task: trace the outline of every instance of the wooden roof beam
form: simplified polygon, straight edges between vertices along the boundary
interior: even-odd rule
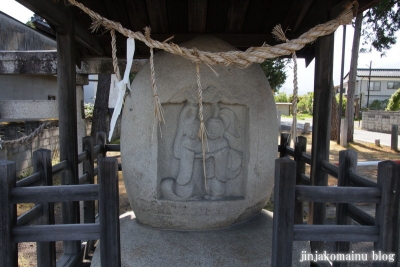
[[[16,0],[18,2],[34,12],[46,20],[50,24],[54,26],[64,28],[65,22],[70,19],[64,9],[63,4],[55,3],[54,1],[36,0]],[[90,34],[88,30],[84,28],[78,23],[74,19],[75,40],[89,49],[99,56],[105,55],[105,51],[100,45],[97,39],[96,39]]]

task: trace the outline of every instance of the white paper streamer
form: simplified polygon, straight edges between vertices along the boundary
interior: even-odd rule
[[[133,60],[133,58],[135,50],[135,40],[132,38],[128,38],[127,41],[127,63],[123,79],[117,83],[118,91],[118,96],[113,113],[110,124],[109,141],[111,141],[112,135],[113,134],[116,122],[121,112],[125,94],[126,88],[131,89],[129,78],[129,76]]]

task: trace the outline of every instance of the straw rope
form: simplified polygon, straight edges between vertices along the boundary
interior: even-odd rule
[[[196,63],[197,82],[198,88],[198,93],[199,113],[200,125],[198,133],[198,138],[202,139],[201,140],[202,148],[203,168],[204,178],[204,184],[206,191],[207,189],[207,181],[206,174],[205,159],[206,161],[205,152],[207,146],[208,148],[207,137],[207,132],[206,127],[204,121],[202,100],[203,102],[202,95],[202,88],[200,78],[200,70],[199,63]]]
[[[140,32],[134,32],[125,28],[119,23],[105,18],[75,0],[68,0],[70,4],[74,5],[90,16],[93,21],[91,28],[94,32],[102,26],[107,30],[113,29],[119,32],[124,36],[136,39],[143,42],[151,48],[161,49],[170,53],[181,56],[196,63],[202,62],[211,65],[219,64],[230,65],[234,65],[240,68],[245,68],[254,63],[261,63],[267,59],[274,58],[291,54],[295,51],[302,49],[307,44],[315,41],[318,37],[331,34],[341,25],[350,24],[353,17],[353,13],[352,9],[356,6],[356,2],[350,5],[335,19],[316,26],[300,36],[300,37],[278,45],[272,46],[251,47],[244,52],[240,51],[234,51],[213,53],[180,47],[174,43],[160,42],[152,39],[148,39]]]
[[[7,147],[16,145],[20,145],[24,144],[31,143],[33,139],[37,137],[44,129],[46,127],[53,126],[51,125],[57,124],[54,122],[46,122],[42,124],[31,133],[30,135],[22,137],[18,139],[12,140],[0,140],[0,149],[4,148],[2,147]]]
[[[119,82],[120,80],[121,82],[121,77],[118,65],[118,59],[116,55],[117,50],[116,47],[116,40],[115,31],[116,30],[112,29],[110,31],[111,36],[112,54],[112,60],[114,71],[115,74]]]
[[[165,123],[164,116],[164,112],[157,91],[157,87],[155,79],[154,58],[153,48],[150,48],[150,57],[149,62],[150,60],[151,81],[152,85],[154,102],[154,122],[159,121],[158,122],[161,136],[162,138],[161,123],[161,122]],[[151,39],[150,36],[150,31],[151,31],[150,27],[146,27],[145,30],[145,34],[147,39]],[[154,132],[155,123],[154,123],[152,137]]]
[[[293,85],[294,85],[293,89],[293,93],[292,110],[293,118],[291,130],[291,136],[294,143],[297,144],[298,140],[297,135],[297,98],[298,94],[297,65],[297,57],[295,51],[293,51],[292,56],[293,61],[294,65],[294,71],[293,69],[294,74]],[[281,41],[288,42],[290,41],[286,38],[285,33],[282,28],[281,25],[278,25],[274,27],[272,32],[275,38]]]

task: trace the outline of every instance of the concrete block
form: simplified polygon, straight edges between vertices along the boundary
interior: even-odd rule
[[[0,113],[2,119],[51,119],[58,118],[58,102],[50,100],[4,100],[0,102]]]

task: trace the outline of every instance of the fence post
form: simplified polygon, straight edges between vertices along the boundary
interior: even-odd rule
[[[39,149],[33,152],[33,167],[34,173],[39,172],[41,176],[41,181],[44,186],[52,186],[53,184],[52,170],[51,155],[51,151],[47,149]],[[37,265],[45,267],[50,266],[55,266],[56,264],[55,242],[37,242]],[[43,207],[43,214],[39,220],[39,225],[46,225],[55,224],[54,215],[54,203],[42,203]]]
[[[393,123],[391,133],[391,150],[396,151],[398,151],[398,125],[394,125]]]
[[[338,186],[349,186],[350,184],[349,180],[350,172],[357,173],[357,163],[358,155],[356,151],[350,150],[344,150],[339,152],[339,163],[338,182]],[[348,203],[337,203],[336,210],[336,221],[337,225],[346,225],[351,223],[351,218],[347,215],[347,211]],[[335,253],[349,253],[351,249],[351,242],[335,242]],[[343,262],[334,262],[333,266],[338,267],[345,267],[349,266],[348,260]]]
[[[281,133],[280,138],[280,158],[286,157],[287,155],[286,146],[288,146],[290,141],[288,133]]]
[[[119,217],[119,200],[118,177],[118,162],[116,158],[104,158],[99,160],[99,172],[98,176],[99,190],[99,205],[100,227],[100,238],[101,266],[121,266],[120,238]]]
[[[16,205],[11,203],[11,194],[12,190],[16,185],[16,166],[15,162],[5,160],[1,160],[0,163],[0,245],[0,266],[4,266],[17,267],[18,263],[17,256],[18,258],[18,244],[12,241],[12,227],[16,225]]]
[[[106,133],[102,132],[98,132],[97,134],[96,132],[96,138],[95,136],[96,141],[96,145],[101,145],[102,149],[100,154],[97,155],[97,163],[98,163],[100,159],[105,157],[106,156],[106,152],[105,147],[107,138],[106,137]]]
[[[82,141],[83,151],[87,151],[87,159],[83,163],[83,173],[87,175],[87,180],[89,184],[94,184],[94,138],[90,136],[82,137]],[[95,217],[96,213],[95,208],[95,201],[84,201],[84,223],[95,223]],[[89,252],[93,250],[95,241],[89,239],[86,244],[85,252],[84,257],[87,258]]]
[[[295,154],[294,159],[296,162],[296,185],[300,185],[301,175],[305,173],[305,162],[301,160],[301,158],[302,152],[306,152],[307,138],[300,136],[299,135],[297,144],[295,146]],[[295,214],[294,223],[297,224],[302,224],[303,222],[303,202],[295,202]]]
[[[271,267],[292,266],[293,229],[294,225],[294,213],[296,173],[292,170],[296,170],[296,162],[285,157],[275,160],[275,173],[274,196],[273,236],[272,245],[272,254]]]
[[[394,262],[390,263],[386,261],[374,261],[373,266],[397,266],[398,259],[399,239],[399,213],[400,187],[400,165],[391,161],[383,161],[378,164],[378,174],[377,183],[379,188],[381,188],[382,192],[381,202],[376,205],[375,225],[379,225],[380,231],[379,241],[374,244],[375,254],[380,252],[386,254],[394,254],[395,260]]]

